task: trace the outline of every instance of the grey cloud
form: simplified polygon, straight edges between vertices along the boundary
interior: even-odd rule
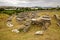
[[[29,6],[27,7],[32,6],[38,6],[47,7],[51,7],[49,6],[54,7],[56,7],[58,4],[60,7],[60,0],[0,0],[0,6],[3,6],[1,5],[6,6],[26,6],[24,7]]]

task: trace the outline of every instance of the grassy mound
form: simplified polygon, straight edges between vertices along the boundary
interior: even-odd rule
[[[0,40],[60,40],[60,27],[56,25],[56,22],[54,18],[52,18],[53,15],[56,14],[60,15],[60,11],[49,11],[45,10],[47,11],[39,11],[41,12],[37,14],[39,15],[43,15],[47,13],[47,14],[51,16],[52,19],[51,23],[52,21],[52,23],[44,33],[44,35],[34,35],[35,32],[41,29],[39,26],[34,25],[34,27],[32,24],[30,30],[27,32],[26,33],[22,32],[21,32],[17,34],[13,32],[10,31],[14,28],[18,28],[16,27],[20,25],[16,22],[15,17],[12,19],[12,21],[14,25],[14,27],[12,28],[8,28],[6,25],[6,21],[9,16],[9,15],[4,14],[0,14]]]

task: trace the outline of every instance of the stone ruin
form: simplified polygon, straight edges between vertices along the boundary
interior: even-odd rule
[[[45,16],[42,16],[36,19],[32,19],[32,23],[36,25],[37,24],[41,26],[42,26],[43,30],[46,29],[47,29],[47,28],[51,23],[51,18],[47,15],[43,15]]]
[[[38,25],[42,26],[42,30],[48,29],[47,28],[51,23],[51,19],[49,15],[46,15],[38,17],[38,15],[35,15],[38,13],[34,12],[29,12],[25,13],[19,13],[19,14],[16,19],[19,21],[23,22],[24,21],[25,23],[24,22],[22,28],[18,28],[18,30],[24,30],[22,31],[27,32],[31,25]],[[24,18],[25,20],[23,20]]]
[[[25,32],[27,32],[31,26],[32,25],[37,25],[42,26],[42,30],[44,30],[48,28],[51,23],[51,19],[49,15],[38,16],[37,13],[38,12],[35,12],[31,11],[33,12],[28,12],[24,13],[26,12],[18,13],[18,14],[16,18],[16,21],[21,23],[22,21],[23,23],[19,28],[11,30],[13,31],[11,32],[16,32],[17,33],[21,31],[21,30]],[[12,17],[7,20],[11,22],[11,21]],[[41,31],[37,32],[38,33]]]
[[[27,19],[36,18],[37,16],[36,12],[32,11],[33,12],[26,12],[18,13],[17,18],[17,20],[22,20]]]
[[[21,26],[22,27],[17,29],[19,30],[24,30],[22,31],[27,32],[29,29],[31,25],[31,22],[32,21],[29,20],[25,21],[25,23]]]

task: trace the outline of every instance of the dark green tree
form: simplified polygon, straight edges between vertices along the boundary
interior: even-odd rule
[[[0,12],[4,11],[5,9],[4,8],[0,8]]]

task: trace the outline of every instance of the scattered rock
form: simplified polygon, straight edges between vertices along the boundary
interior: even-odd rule
[[[7,26],[9,27],[13,27],[14,26],[11,22],[7,22]]]
[[[38,31],[34,33],[37,35],[41,35],[45,32],[43,31]]]
[[[56,14],[55,13],[54,17],[57,22],[57,25],[60,26],[60,16]]]
[[[18,33],[21,32],[17,29],[13,29],[12,32]]]

